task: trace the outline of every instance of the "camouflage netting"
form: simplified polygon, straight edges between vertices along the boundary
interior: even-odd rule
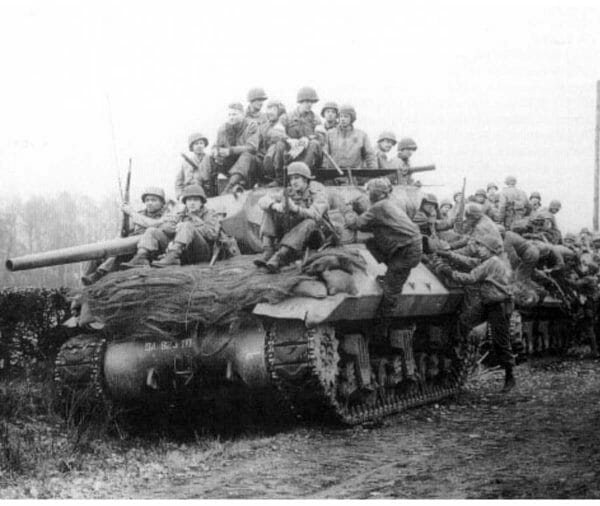
[[[186,330],[197,325],[227,325],[239,318],[244,311],[261,302],[275,303],[291,295],[296,284],[303,280],[312,279],[295,266],[288,267],[278,274],[270,274],[256,268],[253,262],[257,255],[236,257],[215,264],[212,268],[205,264],[157,269],[144,268],[112,273],[84,291],[84,300],[88,301],[91,314],[104,323],[107,334],[115,337],[138,338],[147,338],[152,335],[168,338],[182,337]]]
[[[279,274],[269,274],[255,267],[253,260],[259,256],[239,256],[217,263],[211,268],[205,264],[157,269],[144,268],[112,273],[84,291],[84,300],[88,302],[91,314],[104,324],[107,334],[115,338],[146,339],[152,335],[165,339],[183,337],[187,330],[198,325],[230,325],[259,302],[275,303],[294,295],[294,290],[298,283],[304,280],[315,280],[308,274],[316,275],[327,269],[341,269],[351,272],[357,268],[364,268],[364,260],[358,255],[339,248],[313,254],[304,265],[304,274],[296,264],[286,268]]]

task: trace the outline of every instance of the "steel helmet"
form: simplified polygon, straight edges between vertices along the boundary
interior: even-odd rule
[[[232,109],[237,110],[243,113],[244,111],[244,106],[239,102],[233,102],[228,105],[228,109]]]
[[[497,191],[498,189],[497,183],[491,182],[487,184],[487,190],[488,192],[491,188],[495,188]]]
[[[332,109],[336,111],[336,114],[339,114],[339,108],[336,102],[329,101],[331,102],[326,102],[323,106],[320,113],[321,117],[324,117],[324,113],[326,109]]]
[[[289,164],[287,171],[287,176],[298,175],[310,180],[314,179],[308,166],[305,162],[297,161]]]
[[[163,200],[163,204],[166,200],[165,193],[163,189],[159,187],[146,187],[141,195],[141,199],[143,203],[145,199],[145,197],[150,195],[158,197]]]
[[[200,197],[205,204],[207,200],[206,195],[204,190],[201,186],[197,184],[192,185],[188,186],[183,190],[181,199],[184,204],[186,199],[190,197]]]
[[[388,195],[392,192],[392,187],[390,182],[385,178],[376,178],[369,180],[366,186],[367,192],[375,192],[383,194]]]
[[[188,146],[190,151],[192,151],[193,145],[198,141],[203,140],[205,144],[205,146],[208,146],[209,142],[208,143],[208,138],[204,135],[202,133],[196,132],[196,133],[191,133],[188,139]]]
[[[297,94],[297,102],[307,101],[314,102],[320,101],[314,88],[308,87],[301,87]]]
[[[443,199],[440,203],[440,208],[446,205],[447,207],[448,205],[451,209],[453,207],[453,203],[448,199]]]
[[[558,208],[558,210],[560,210],[562,206],[560,201],[558,200],[551,200],[548,206],[549,209],[554,208]]]
[[[537,198],[541,200],[541,194],[539,192],[535,191],[531,193],[529,198],[531,199],[533,198]]]
[[[379,135],[377,139],[377,143],[383,140],[387,140],[391,141],[393,145],[397,144],[397,140],[395,135],[394,132],[390,131],[384,131],[379,134]]]
[[[475,238],[475,242],[484,246],[488,249],[495,254],[500,254],[503,250],[503,243],[499,240],[497,236],[489,234],[486,234],[476,239]]]
[[[249,90],[247,97],[247,101],[250,102],[257,100],[267,100],[267,96],[263,88],[253,88]]]
[[[417,150],[417,145],[415,141],[412,139],[407,137],[401,139],[398,144],[398,151],[399,151],[403,149],[408,149]]]
[[[339,110],[339,114],[345,114],[350,116],[351,118],[351,123],[355,122],[357,118],[357,115],[355,110],[353,106],[348,104],[345,104],[340,106]]]
[[[505,184],[510,186],[511,185],[515,185],[517,182],[517,178],[509,175],[505,179]]]
[[[423,197],[421,201],[421,205],[427,203],[435,205],[436,209],[439,207],[438,201],[436,196],[430,193],[426,193]]]
[[[481,218],[483,215],[483,211],[481,205],[477,203],[471,202],[472,203],[468,203],[465,207],[465,216],[475,218]]]
[[[462,191],[455,191],[453,194],[453,200],[455,200],[457,196],[461,196],[462,198]]]
[[[475,192],[475,196],[480,195],[487,197],[487,192],[483,189],[479,189]]]
[[[564,237],[564,241],[562,242],[571,241],[576,242],[577,240],[577,238],[575,234],[571,233],[566,233]]]
[[[538,214],[531,215],[529,218],[529,223],[532,224],[543,224],[544,220],[545,222],[545,217],[540,213],[536,213]]]

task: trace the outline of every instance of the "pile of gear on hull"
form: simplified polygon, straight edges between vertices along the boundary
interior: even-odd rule
[[[121,209],[131,224],[128,238],[7,260],[8,268],[16,270],[91,259],[83,281],[83,302],[74,306],[77,334],[62,348],[57,359],[56,382],[70,391],[86,384],[104,402],[145,404],[182,394],[199,399],[223,383],[254,392],[271,391],[300,416],[326,415],[345,423],[359,423],[454,394],[478,360],[482,340],[488,344],[489,360],[505,368],[504,393],[515,387],[514,369],[516,352],[566,351],[572,344],[586,344],[597,357],[596,339],[600,237],[584,229],[578,236],[560,234],[555,217],[562,205],[556,199],[543,208],[541,194],[521,191],[514,176],[507,177],[502,191],[493,183],[467,197],[464,186],[450,201],[439,201],[412,178],[414,173],[435,170],[435,166],[413,167],[410,160],[417,147],[414,140],[383,131],[374,150],[366,134],[354,126],[358,116],[353,106],[326,102],[317,116],[311,109],[319,99],[314,88],[300,88],[297,108],[288,114],[281,101],[269,100],[263,89],[250,89],[246,110],[241,103],[229,104],[227,121],[218,131],[215,144],[207,155],[208,137],[194,132],[175,179],[176,202],[170,205],[162,188],[145,189],[140,212],[127,203]],[[252,283],[252,302],[244,292],[244,283]]]

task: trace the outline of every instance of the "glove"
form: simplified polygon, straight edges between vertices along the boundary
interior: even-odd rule
[[[284,212],[284,208],[282,203],[280,202],[276,202],[270,206],[270,209],[278,213],[282,213]]]
[[[288,208],[290,212],[294,213],[298,213],[299,209],[299,206],[292,201],[290,200],[288,203]]]

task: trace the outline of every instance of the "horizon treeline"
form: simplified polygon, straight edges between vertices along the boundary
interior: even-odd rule
[[[43,287],[48,288],[77,287],[86,263],[76,263],[16,272],[10,272],[5,267],[5,260],[23,255],[90,243],[118,237],[122,215],[119,209],[120,200],[117,194],[103,196],[96,198],[65,192],[55,195],[33,195],[26,198],[14,197],[5,197],[0,203],[0,288],[11,287]]]

